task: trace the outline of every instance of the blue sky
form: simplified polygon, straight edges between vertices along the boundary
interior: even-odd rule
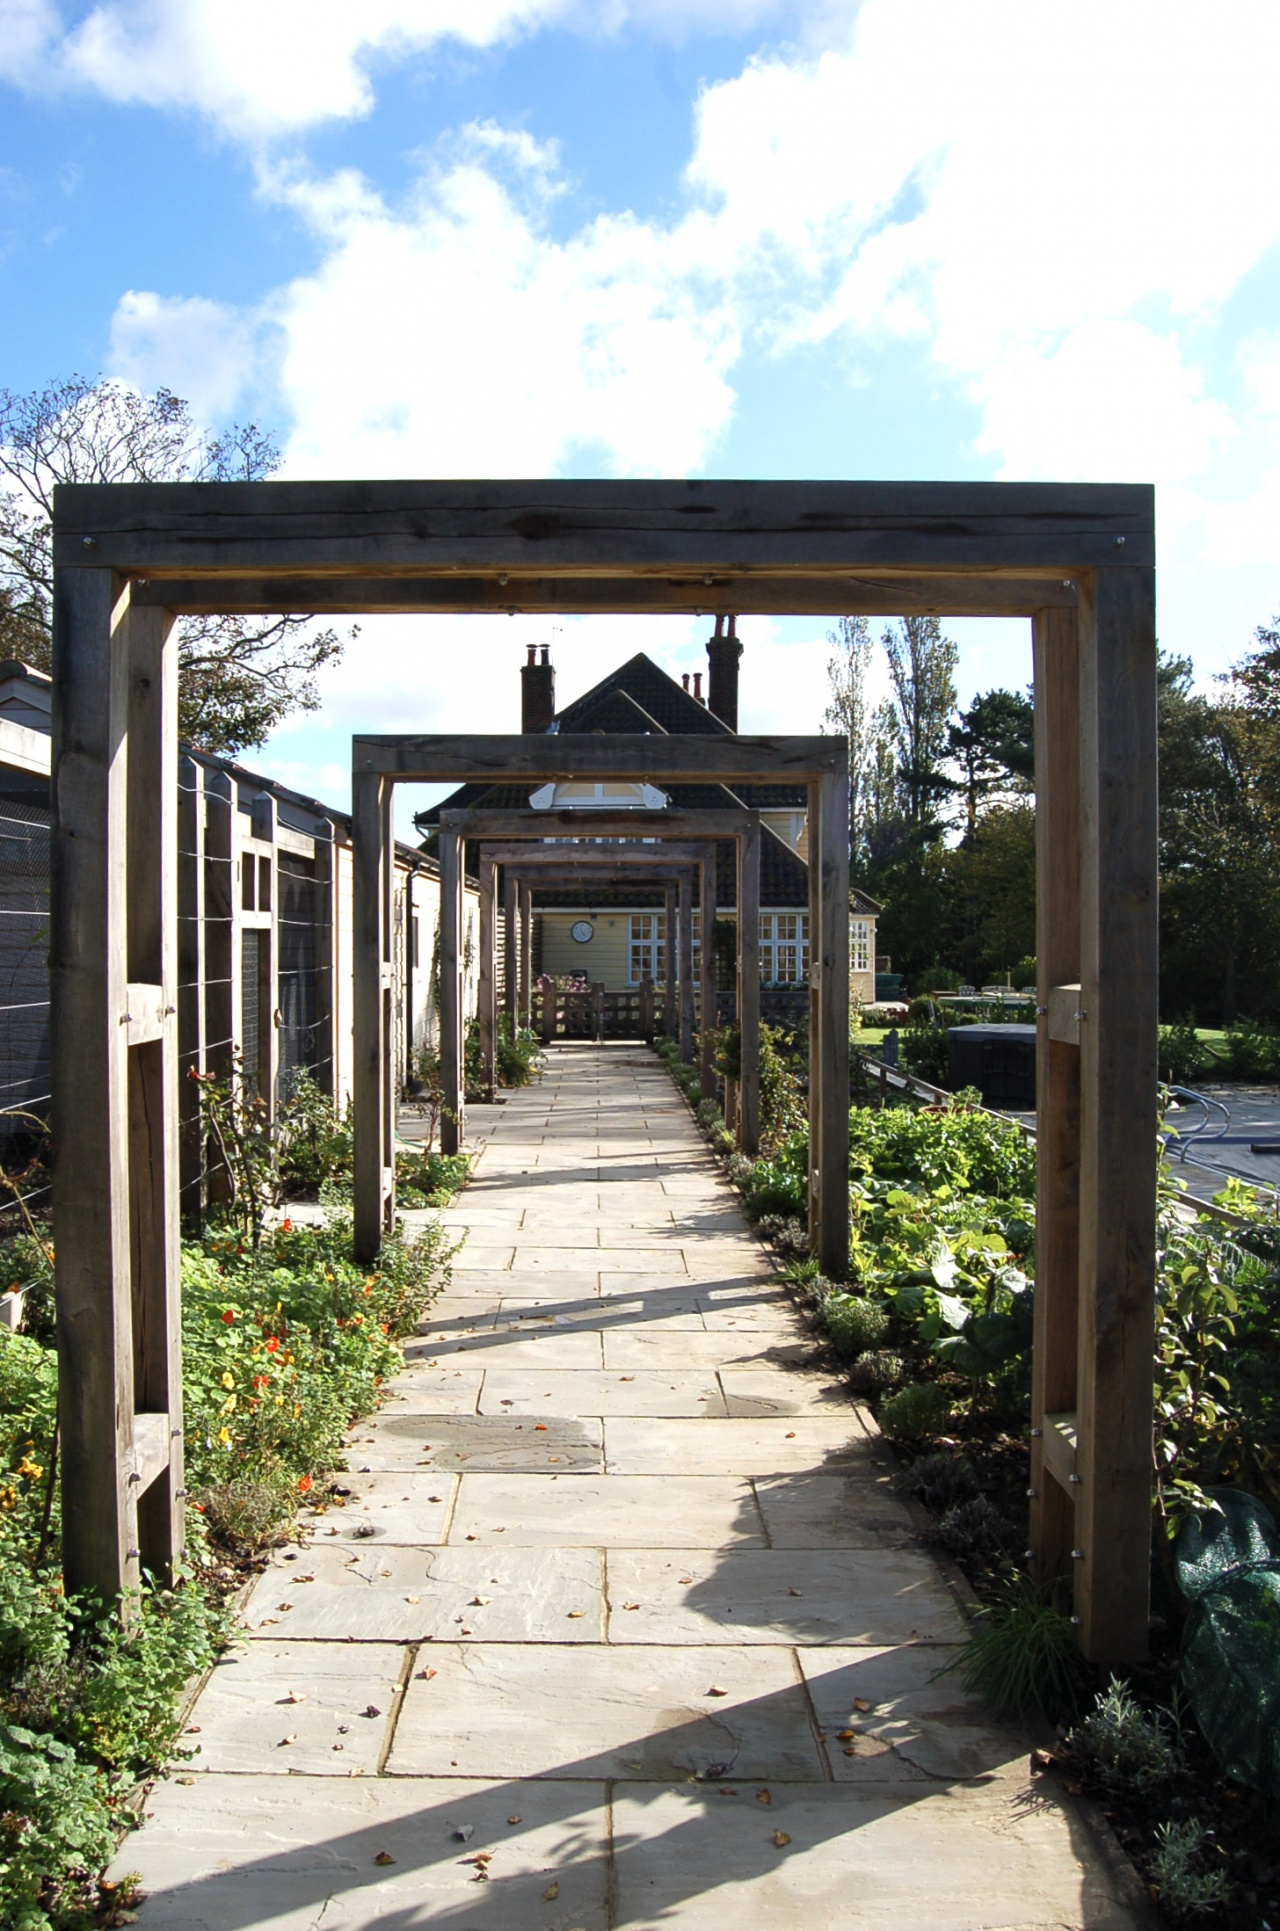
[[[1274,111],[1280,20],[1274,1],[1078,0],[1071,7],[1010,0],[361,0],[108,0],[96,7],[0,0],[0,383],[21,390],[74,370],[178,389],[212,425],[252,414],[277,434],[288,475],[735,475],[1152,480],[1159,490],[1162,641],[1192,656],[1205,680],[1224,667],[1280,605],[1280,125]],[[515,727],[521,645],[552,635],[542,621],[372,620],[324,685],[324,712],[286,727],[254,761],[341,803],[351,729]],[[815,728],[824,703],[824,624],[746,622],[744,728]],[[677,671],[702,662],[701,624],[632,620],[564,621],[553,637],[563,693],[570,696],[630,650],[646,647]],[[1025,626],[959,624],[962,694],[1027,676]]]

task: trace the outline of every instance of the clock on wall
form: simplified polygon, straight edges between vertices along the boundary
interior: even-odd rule
[[[594,927],[589,920],[578,920],[571,926],[571,936],[577,943],[585,943],[590,941],[593,936]]]

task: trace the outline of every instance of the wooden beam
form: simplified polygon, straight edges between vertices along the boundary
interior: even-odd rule
[[[382,834],[387,787],[377,775],[358,771],[353,774],[352,797],[353,915],[353,1054],[354,1164],[353,1187],[354,1249],[356,1259],[364,1265],[374,1260],[380,1244],[384,1218],[385,1173],[387,1164],[383,1101],[386,1045],[382,1001],[388,977],[384,881],[388,862]]]
[[[153,1438],[145,1468],[135,1461],[140,1561],[145,1572],[171,1579],[185,1541],[179,1204],[177,977],[178,813],[177,646],[170,636],[173,618],[161,609],[129,609],[126,626],[129,652],[127,902],[128,1001],[130,1013],[150,993],[151,1037],[135,1045],[133,1027],[128,1028],[129,1158],[134,1424],[147,1414]]]
[[[1055,1039],[1051,1021],[1055,986],[1078,979],[1080,968],[1080,656],[1077,614],[1055,610],[1040,613],[1033,623],[1037,871],[1037,1199],[1030,1482],[1030,1543],[1035,1579],[1043,1583],[1073,1575],[1074,1491],[1055,1479],[1048,1453],[1047,1414],[1076,1408],[1079,1247],[1080,1127],[1080,1053]]]
[[[437,735],[412,737],[358,736],[353,739],[353,769],[378,772],[397,781],[425,783],[463,781],[505,783],[584,778],[732,784],[739,781],[777,783],[806,782],[838,767],[844,741],[831,737],[766,737],[586,734],[475,736]]]
[[[716,990],[715,929],[717,902],[717,866],[711,863],[700,867],[700,940],[699,957],[700,971],[699,1028],[701,1037],[700,1058],[700,1083],[704,1096],[714,1096],[716,1088],[715,1051],[710,1035],[718,1023]]]
[[[1156,646],[1153,572],[1113,567],[1098,572],[1081,609],[1081,1142],[1077,1544],[1083,1551],[1077,1588],[1082,1647],[1089,1658],[1104,1667],[1135,1663],[1146,1655],[1152,1501],[1152,1361],[1154,1322],[1157,1052]]]
[[[440,878],[440,1052],[443,1094],[441,1114],[441,1148],[446,1155],[460,1152],[465,1134],[463,1078],[463,1022],[461,1010],[459,920],[460,909],[461,845],[455,834],[442,833],[439,848]]]
[[[272,615],[284,611],[318,616],[372,614],[601,614],[953,616],[1027,617],[1046,605],[1076,606],[1075,580],[1040,577],[939,574],[732,574],[722,571],[689,575],[546,576],[530,574],[407,576],[252,576],[160,577],[140,583],[139,602],[162,602],[180,614]]]
[[[412,571],[506,574],[822,574],[849,570],[1048,571],[1055,575],[1116,561],[1117,542],[1138,566],[1153,562],[1153,493],[1144,486],[1083,484],[594,480],[453,481],[228,482],[187,484],[59,485],[54,496],[55,563],[70,567],[107,566],[141,575],[366,574]]]
[[[203,766],[186,755],[180,760],[178,804],[178,905],[177,957],[179,1153],[180,1204],[182,1216],[198,1217],[204,1207],[204,1156],[199,1083],[186,1075],[203,1070],[205,1056],[205,1011],[202,990],[207,976],[205,964],[205,894]]]
[[[660,867],[704,862],[708,849],[707,840],[661,841],[651,844],[634,841],[611,840],[605,843],[544,841],[536,837],[523,841],[481,841],[481,854],[503,865],[513,865],[522,870],[553,870],[562,865],[579,867],[596,865],[616,869],[631,866],[642,868],[649,866]]]
[[[678,882],[678,908],[676,926],[668,925],[667,952],[669,977],[674,969],[678,984],[679,1004],[679,1052],[682,1063],[689,1064],[693,1058],[694,1012],[692,973],[692,931],[693,875],[690,870],[682,870]],[[709,862],[714,865],[714,852]]]
[[[652,811],[641,809],[584,809],[568,808],[543,811],[476,808],[463,811],[441,811],[440,827],[452,829],[467,840],[531,840],[612,838],[647,839],[726,839],[737,836],[753,819],[759,822],[759,813],[740,809],[701,810],[680,808]]]
[[[741,1049],[741,1074],[738,1101],[738,1150],[752,1158],[760,1152],[760,956],[759,945],[760,905],[760,831],[757,825],[737,842],[738,1021]]]
[[[127,729],[129,702],[128,602],[106,570],[55,573],[54,610],[50,976],[52,1047],[53,1210],[55,1218],[63,1566],[67,1592],[96,1591],[108,1599],[137,1588],[140,1578],[136,1496],[124,1473],[133,1453],[134,1377],[131,1296],[128,1051],[121,1020],[127,1008]]]
[[[810,838],[816,821],[819,839],[817,872],[819,889],[818,924],[811,932],[811,964],[817,963],[817,1057],[810,1067],[811,1092],[816,1074],[820,1090],[819,1127],[815,1145],[811,1126],[811,1167],[817,1168],[819,1203],[818,1252],[823,1273],[836,1280],[847,1274],[849,1253],[848,1159],[849,1155],[849,856],[848,827],[849,785],[847,768],[818,782],[817,812],[811,811]]]
[[[481,858],[479,880],[480,890],[478,1008],[479,1043],[487,1098],[492,1101],[496,1086],[496,962],[495,958],[497,867],[493,859]]]

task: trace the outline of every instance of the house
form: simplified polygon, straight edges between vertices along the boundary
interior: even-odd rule
[[[809,886],[807,866],[807,796],[805,787],[785,784],[652,786],[621,781],[546,784],[531,793],[526,784],[468,783],[414,820],[429,843],[442,811],[475,808],[528,810],[532,821],[540,810],[583,808],[752,808],[761,814],[760,951],[762,985],[782,995],[807,983],[809,964]],[[548,646],[530,647],[521,674],[521,728],[525,733],[732,734],[737,730],[740,662],[743,650],[732,619],[709,639],[706,695],[701,671],[677,680],[641,651],[561,710],[556,708],[554,668]],[[534,974],[582,976],[612,992],[637,987],[645,977],[665,983],[669,942],[661,888],[564,888],[534,888]],[[850,977],[852,996],[864,1002],[874,999],[875,925],[881,906],[861,893],[850,893]],[[733,919],[737,899],[734,845],[721,841],[717,861],[717,914]],[[703,936],[697,909],[692,914],[695,981],[700,981]],[[725,991],[731,982],[726,963],[716,977]]]

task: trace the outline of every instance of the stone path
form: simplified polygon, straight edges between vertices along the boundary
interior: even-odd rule
[[[637,1047],[556,1050],[546,1079],[499,1110],[472,1183],[447,1216],[468,1237],[452,1280],[378,1418],[353,1431],[344,1505],[309,1519],[310,1544],[276,1558],[252,1595],[243,1638],[214,1671],[193,1712],[201,1754],[153,1796],[150,1823],[125,1845],[117,1868],[142,1871],[145,1931],[352,1931],[430,1926],[462,1931],[793,1931],[997,1931],[1132,1931],[1123,1880],[1081,1820],[1026,1784],[1026,1742],[1000,1731],[942,1670],[965,1627],[948,1582],[919,1543],[872,1425],[808,1360],[812,1351],[659,1061]]]

